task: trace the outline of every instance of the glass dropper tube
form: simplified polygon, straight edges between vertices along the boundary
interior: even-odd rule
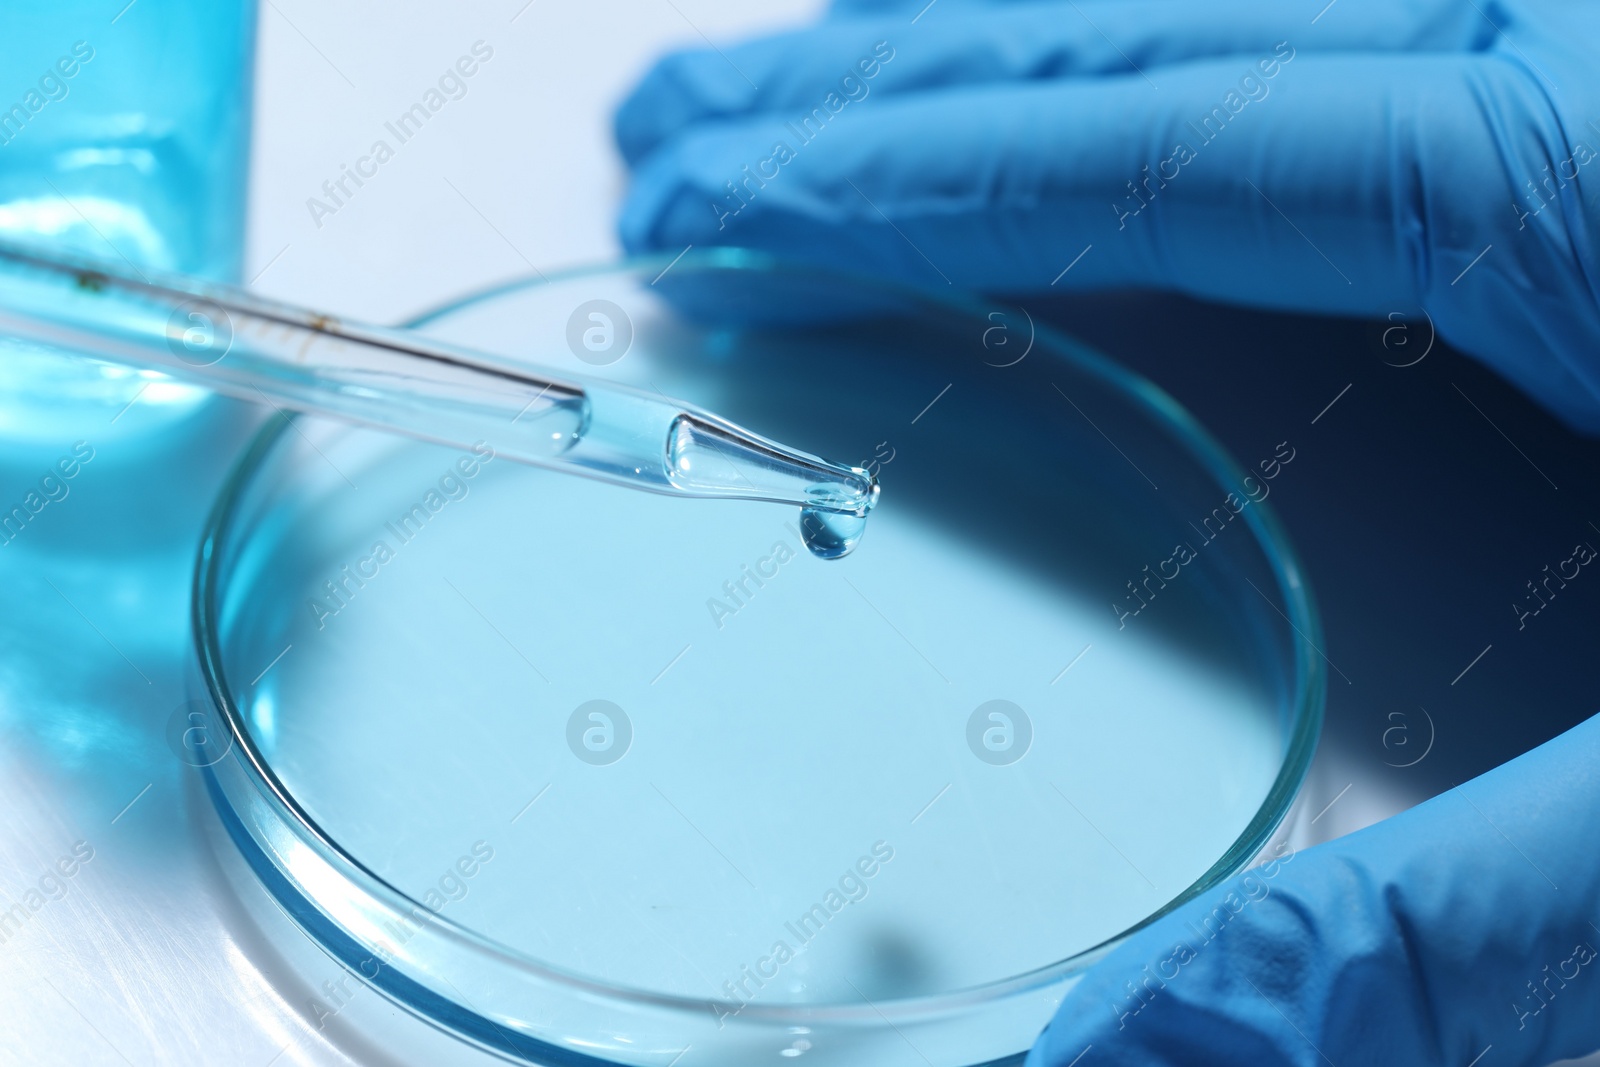
[[[155,274],[0,241],[0,334],[52,349],[157,371],[237,398],[367,425],[461,448],[484,441],[512,460],[658,493],[779,503],[802,507],[801,529],[812,552],[827,559],[845,555],[858,542],[879,491],[875,478],[863,468],[836,464],[762,437],[688,403],[614,383],[560,374],[526,363],[446,345],[404,331],[352,323],[197,279]]]

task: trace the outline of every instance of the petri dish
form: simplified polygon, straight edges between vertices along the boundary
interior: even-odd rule
[[[415,325],[449,340],[678,395],[799,448],[874,469],[883,491],[859,548],[842,560],[813,559],[800,544],[797,512],[772,504],[678,499],[625,490],[495,459],[492,426],[473,449],[444,447],[310,419],[275,420],[246,451],[216,504],[195,568],[197,699],[226,729],[184,733],[229,839],[286,914],[354,974],[424,1021],[503,1059],[553,1065],[897,1064],[949,1067],[1018,1062],[1080,973],[1123,936],[1251,863],[1287,814],[1316,745],[1324,694],[1315,606],[1268,498],[1294,444],[1240,467],[1159,389],[1009,305],[951,300],[719,250],[509,285],[435,312]]]

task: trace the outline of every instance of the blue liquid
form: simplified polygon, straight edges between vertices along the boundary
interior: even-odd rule
[[[835,556],[864,519],[805,508],[795,538],[787,511],[730,500],[679,500],[495,461],[408,544],[384,528],[454,463],[452,451],[307,423],[318,447],[363,488],[355,495],[309,446],[289,444],[293,506],[254,518],[259,557],[236,592],[239,631],[228,645],[259,743],[289,788],[342,844],[413,894],[437,883],[440,863],[484,837],[497,856],[445,914],[546,961],[619,983],[712,999],[782,938],[799,947],[788,929],[880,838],[896,851],[867,889],[758,992],[760,1006],[940,993],[1022,973],[1094,945],[1135,923],[1204,873],[1256,811],[1279,766],[1281,740],[1273,705],[1248,682],[1145,629],[1120,631],[1093,588],[1077,591],[912,507],[873,516],[874,539],[848,574],[798,558],[799,540],[818,556]],[[1002,767],[975,758],[965,732],[972,710],[1000,695],[1026,710],[1034,733],[1024,759]],[[567,730],[575,708],[605,699],[627,714],[627,750],[605,765],[576,756]],[[394,546],[392,563],[362,564],[376,538]],[[841,699],[815,700],[819,663]],[[253,689],[245,684],[288,645],[294,649]],[[550,790],[513,825],[508,821],[549,783]],[[407,822],[406,844],[395,848],[394,819]],[[1093,649],[1063,677],[1061,669],[1089,644]],[[326,581],[345,582],[335,602]]]
[[[118,15],[117,6],[69,0],[47,5],[8,5],[0,62],[9,77],[0,106],[10,120],[0,125],[0,234],[143,268],[177,270],[227,281],[239,278],[243,248],[245,191],[256,12],[254,2],[216,3],[205,0],[141,0]],[[183,415],[201,403],[207,394],[148,372],[75,361],[0,339],[0,437],[54,441],[63,417],[101,407],[114,414],[137,395],[139,403]],[[131,420],[103,431],[109,436],[135,424]]]
[[[675,416],[669,433],[665,465],[673,485],[707,495],[753,495],[756,499],[803,500],[800,525],[804,546],[820,559],[838,559],[850,553],[862,538],[867,515],[878,501],[879,487],[875,476],[864,469],[840,467],[801,453],[789,453],[783,446],[770,442],[762,443],[732,435],[729,427],[714,425],[692,415]],[[643,431],[649,417],[643,410],[621,418],[612,414],[603,429],[624,438]],[[638,430],[629,424],[637,420]]]
[[[800,528],[805,545],[812,554],[821,559],[830,560],[841,558],[850,553],[860,541],[865,531],[866,515],[808,507],[801,510]]]
[[[827,455],[853,455],[882,425],[881,400],[912,366],[972,384],[952,391],[945,420],[923,423],[894,460],[894,502],[848,567],[811,566],[806,551],[836,553],[861,534],[855,506],[805,479],[767,478],[759,464],[736,469],[794,509],[638,492],[495,460],[414,537],[387,531],[456,460],[453,452],[306,420],[307,440],[288,433],[241,503],[220,617],[224,670],[267,761],[315,822],[351,856],[416,900],[440,891],[441,871],[481,840],[495,857],[440,904],[445,917],[499,944],[600,983],[687,998],[692,1007],[660,1023],[566,1001],[472,994],[476,1009],[609,1062],[659,1066],[688,1044],[701,1067],[738,1067],[800,1052],[811,1067],[966,1067],[1024,1049],[1048,1019],[1061,986],[999,996],[901,1022],[835,1025],[809,1008],[956,993],[1038,970],[1128,929],[1204,875],[1260,812],[1285,758],[1290,627],[1239,575],[1272,588],[1248,536],[1208,547],[1138,623],[1123,628],[1107,605],[1145,550],[1222,498],[1213,476],[1070,358],[1024,361],[1008,379],[977,373],[962,323],[921,315],[861,332],[741,337],[722,349],[689,330],[646,339],[615,374],[624,383],[682,397]],[[531,322],[557,321],[597,291],[626,303],[650,286],[655,271],[534,287],[461,314],[445,333],[486,350],[515,351]],[[1104,440],[1050,403],[1049,376],[1092,401],[1159,473],[1160,494],[1106,464]],[[445,1002],[503,978],[417,949],[416,973]],[[706,447],[670,450],[699,490],[744,485],[704,434]],[[984,508],[949,508],[950,485],[984,485]],[[703,1004],[753,998],[753,1009],[720,1021]],[[997,705],[1017,757],[994,758]],[[339,890],[307,879],[301,891],[317,901]],[[972,436],[1003,417],[1012,434]],[[391,562],[376,563],[375,538],[393,545]],[[778,940],[796,953],[771,966]]]

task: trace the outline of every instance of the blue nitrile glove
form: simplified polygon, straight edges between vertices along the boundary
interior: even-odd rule
[[[620,226],[630,252],[728,243],[923,284],[1010,293],[1117,286],[1157,287],[1236,304],[1371,317],[1406,304],[1426,307],[1442,337],[1493,365],[1572,424],[1600,432],[1600,329],[1594,239],[1600,176],[1600,6],[1589,0],[1230,0],[1201,4],[1146,0],[987,4],[949,0],[858,0],[819,27],[742,45],[670,55],[651,71],[616,116],[617,139],[635,174]]]
[[[632,252],[729,243],[920,284],[1005,292],[1147,285],[1240,304],[1367,316],[1411,303],[1426,307],[1443,337],[1490,363],[1576,426],[1600,431],[1600,328],[1593,235],[1600,170],[1600,6],[1479,0],[1322,0],[1184,5],[1172,0],[1110,0],[992,5],[976,0],[853,0],[821,27],[738,47],[672,56],[653,70],[617,115],[617,138],[635,174],[621,229]],[[1030,1067],[1124,1065],[1536,1065],[1600,1048],[1600,868],[1591,840],[1600,815],[1600,718],[1480,778],[1367,831],[1275,861],[1210,893],[1133,936],[1083,978],[1031,1055]]]
[[[1289,852],[1205,895],[1130,938],[1084,976],[1033,1050],[1027,1067],[1170,1065],[1393,1067],[1537,1067],[1600,1049],[1600,867],[1592,840],[1600,819],[1600,728],[1599,716],[1497,769],[1376,826],[1298,853]]]

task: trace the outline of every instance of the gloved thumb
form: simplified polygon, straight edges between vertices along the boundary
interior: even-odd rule
[[[1365,831],[1299,853],[1283,850],[1268,863],[1211,891],[1134,935],[1090,971],[1071,993],[1027,1060],[1028,1067],[1127,1065],[1407,1065],[1541,1065],[1600,1049],[1600,866],[1591,836],[1600,819],[1600,716],[1501,767]]]

